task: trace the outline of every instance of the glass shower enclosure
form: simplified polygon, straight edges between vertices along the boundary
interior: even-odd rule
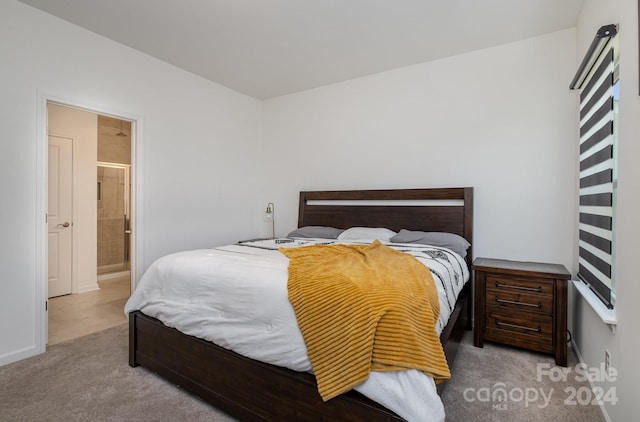
[[[128,271],[130,266],[130,165],[112,163],[98,162],[97,167],[97,238],[98,242],[97,249],[97,271],[99,275],[104,274]]]

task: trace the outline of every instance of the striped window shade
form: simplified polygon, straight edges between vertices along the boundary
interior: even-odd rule
[[[615,80],[614,43],[608,43],[582,85],[584,87],[580,95],[579,184],[579,225],[578,277],[589,286],[605,304],[609,308],[613,308],[612,297],[613,240],[614,220],[614,144],[614,88]]]

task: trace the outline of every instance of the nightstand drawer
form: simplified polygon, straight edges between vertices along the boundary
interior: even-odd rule
[[[553,319],[551,316],[528,313],[524,313],[511,310],[507,311],[503,311],[494,307],[487,307],[486,334],[486,339],[523,347],[522,341],[537,350],[544,351],[552,350],[553,342]]]
[[[543,313],[550,315],[553,313],[553,296],[548,295],[524,293],[514,290],[487,288],[486,293],[486,306],[497,306],[529,312]]]
[[[553,295],[553,283],[546,280],[533,278],[501,277],[491,275],[487,275],[486,282],[486,288],[501,290],[507,292],[515,292],[535,294]]]

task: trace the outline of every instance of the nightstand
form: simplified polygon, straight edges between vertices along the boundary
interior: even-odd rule
[[[564,265],[532,262],[525,262],[483,258],[476,258],[473,263],[474,277],[474,345],[482,348],[485,340],[524,348],[554,355],[556,365],[567,366],[567,281],[572,277]]]

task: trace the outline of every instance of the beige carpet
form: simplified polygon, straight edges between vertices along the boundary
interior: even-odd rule
[[[473,336],[471,332],[465,332],[465,336],[452,370],[453,376],[446,387],[442,397],[448,421],[501,422],[525,421],[530,422],[599,422],[603,420],[600,410],[594,405],[573,405],[570,392],[590,387],[586,381],[580,383],[580,373],[575,373],[578,362],[572,349],[569,351],[566,381],[555,381],[548,374],[550,370],[555,376],[561,368],[555,366],[555,362],[552,356],[485,342],[484,348],[473,347]],[[500,394],[501,389],[507,393],[505,400],[500,401],[505,395]]]
[[[62,421],[200,421],[225,422],[235,420],[142,368],[128,367],[127,324],[51,346],[47,353],[18,362],[0,367],[0,422]],[[600,421],[600,412],[593,406],[567,406],[563,404],[565,387],[579,388],[585,384],[553,383],[545,379],[540,383],[536,381],[536,363],[552,363],[553,359],[547,356],[490,344],[481,349],[472,346],[470,331],[465,337],[453,369],[454,377],[448,384],[443,397],[448,421],[579,421],[583,422]],[[483,391],[493,388],[499,382],[505,383],[505,389],[516,399],[520,398],[516,389],[541,388],[547,393],[553,388],[552,400],[544,408],[542,398],[525,406],[525,400],[504,402],[484,401]],[[575,365],[573,354],[570,366]]]
[[[131,368],[128,364],[128,324],[122,324],[116,327],[54,345],[44,354],[8,365],[0,367],[0,422],[110,421],[167,421],[222,422],[235,420],[142,368]]]

